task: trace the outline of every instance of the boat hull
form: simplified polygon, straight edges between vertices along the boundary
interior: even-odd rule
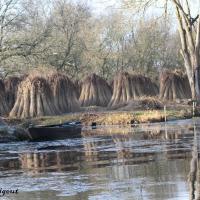
[[[38,141],[55,140],[71,138],[76,138],[81,137],[81,131],[82,127],[80,125],[76,126],[78,125],[74,126],[60,127],[37,127],[29,128],[29,137],[31,141]]]

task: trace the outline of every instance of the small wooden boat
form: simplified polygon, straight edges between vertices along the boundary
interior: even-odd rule
[[[70,138],[74,138],[81,137],[81,134],[82,126],[80,122],[66,122],[66,123],[50,125],[46,126],[41,126],[29,127],[28,132],[29,130],[29,137],[31,141],[37,141],[54,140]]]

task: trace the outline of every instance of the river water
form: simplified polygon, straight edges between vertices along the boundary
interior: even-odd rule
[[[181,200],[198,199],[200,179],[200,173],[198,159],[200,140],[200,119],[186,120],[166,123],[158,123],[150,125],[146,124],[134,127],[118,127],[114,126],[104,127],[99,127],[94,130],[88,128],[82,131],[83,138],[77,139],[70,139],[48,142],[28,142],[0,144],[0,189],[4,190],[9,189],[18,189],[18,194],[7,194],[0,198],[4,200],[67,200],[83,200],[87,199],[94,200],[116,200],[120,199],[141,200]]]

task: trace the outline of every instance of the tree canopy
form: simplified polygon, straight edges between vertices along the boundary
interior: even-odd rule
[[[181,44],[178,38],[178,33],[173,27],[171,18],[169,15],[167,22],[162,18],[157,19],[153,15],[150,19],[142,18],[136,18],[132,15],[128,15],[122,10],[115,10],[105,15],[98,16],[93,13],[89,5],[81,3],[73,3],[69,1],[59,0],[47,1],[36,0],[32,1],[28,0],[2,0],[0,8],[0,67],[2,76],[15,73],[25,73],[30,69],[37,67],[45,66],[66,72],[70,77],[75,78],[81,77],[92,72],[96,73],[108,79],[113,77],[113,75],[120,70],[132,71],[133,70],[142,73],[147,73],[155,77],[162,68],[179,68],[183,67],[183,60],[179,53]],[[137,3],[145,1],[134,1]]]

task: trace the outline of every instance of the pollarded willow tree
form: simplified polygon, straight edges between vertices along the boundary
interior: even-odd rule
[[[146,10],[147,8],[155,5],[155,3],[159,4],[163,4],[166,11],[170,4],[172,5],[176,14],[176,18],[178,22],[178,29],[181,41],[181,48],[180,52],[183,57],[186,71],[190,85],[192,94],[192,98],[195,99],[200,100],[200,91],[199,87],[200,71],[200,16],[199,18],[200,10],[198,9],[198,4],[200,4],[199,0],[122,0],[128,5],[132,7],[137,9]]]

